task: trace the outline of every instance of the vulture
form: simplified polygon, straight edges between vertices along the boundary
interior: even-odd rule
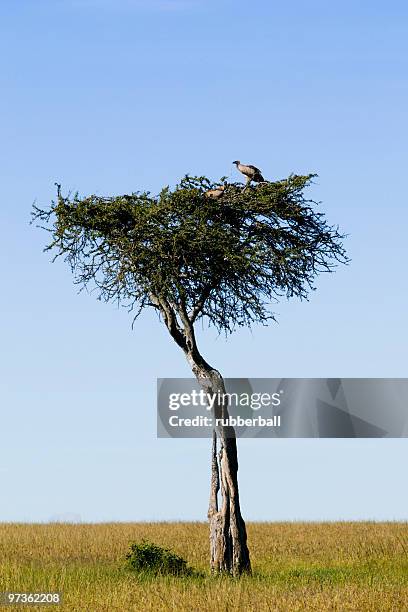
[[[246,165],[237,160],[232,163],[236,165],[238,171],[240,171],[246,178],[246,183],[245,190],[252,181],[259,183],[265,181],[260,170],[256,167],[252,165]]]
[[[225,191],[225,186],[219,186],[217,187],[206,191],[204,195],[209,198],[216,199],[218,199],[223,196],[223,195]]]

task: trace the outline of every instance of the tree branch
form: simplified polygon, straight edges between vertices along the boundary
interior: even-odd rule
[[[173,309],[167,301],[167,300],[160,296],[157,296],[152,293],[149,294],[150,299],[159,309],[163,316],[164,321],[168,330],[170,334],[178,345],[186,352],[188,347],[186,341],[185,336],[178,323],[176,315]]]
[[[213,285],[207,284],[204,288],[199,298],[193,308],[189,313],[188,317],[191,323],[194,323],[198,316],[202,311],[206,301],[210,295],[212,288],[213,290]]]

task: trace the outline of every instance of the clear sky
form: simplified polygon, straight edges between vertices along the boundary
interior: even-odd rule
[[[146,188],[156,193],[164,184],[174,184],[185,172],[238,178],[231,161],[237,159],[259,166],[268,180],[294,173],[318,172],[319,178],[311,193],[331,220],[349,234],[347,245],[352,265],[320,279],[309,303],[285,302],[276,307],[279,324],[237,333],[226,341],[210,331],[198,336],[207,359],[229,377],[407,377],[407,210],[408,6],[403,0],[386,2],[325,1],[137,0],[3,0],[0,5],[1,229],[1,371],[0,520],[45,520],[71,512],[86,520],[206,519],[209,473],[209,440],[156,440],[155,378],[190,375],[186,362],[153,313],[146,313],[131,332],[129,315],[84,293],[77,295],[69,272],[62,262],[52,265],[41,251],[46,236],[28,225],[31,202],[48,203],[55,193],[54,180],[79,193],[118,194]],[[408,519],[407,440],[246,440],[239,443],[241,496],[244,516],[249,519]]]

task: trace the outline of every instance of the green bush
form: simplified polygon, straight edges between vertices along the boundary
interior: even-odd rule
[[[187,565],[186,560],[170,550],[156,545],[150,542],[144,540],[139,543],[136,542],[131,544],[130,549],[126,556],[128,567],[133,570],[139,573],[147,573],[155,575],[191,575],[192,571]]]

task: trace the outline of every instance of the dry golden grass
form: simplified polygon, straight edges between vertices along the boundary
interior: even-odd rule
[[[408,525],[404,523],[257,523],[248,525],[248,535],[254,575],[237,580],[229,578],[213,578],[207,573],[208,553],[207,525],[202,523],[115,524],[57,525],[0,524],[0,591],[63,591],[64,603],[59,607],[3,608],[7,610],[17,609],[38,610],[49,609],[86,612],[113,611],[154,611],[167,610],[197,612],[270,611],[294,612],[300,610],[323,612],[329,610],[386,612],[408,611]],[[173,577],[139,578],[124,567],[124,558],[130,543],[144,538],[173,549],[187,559],[190,565],[205,572],[204,576],[177,578]]]

